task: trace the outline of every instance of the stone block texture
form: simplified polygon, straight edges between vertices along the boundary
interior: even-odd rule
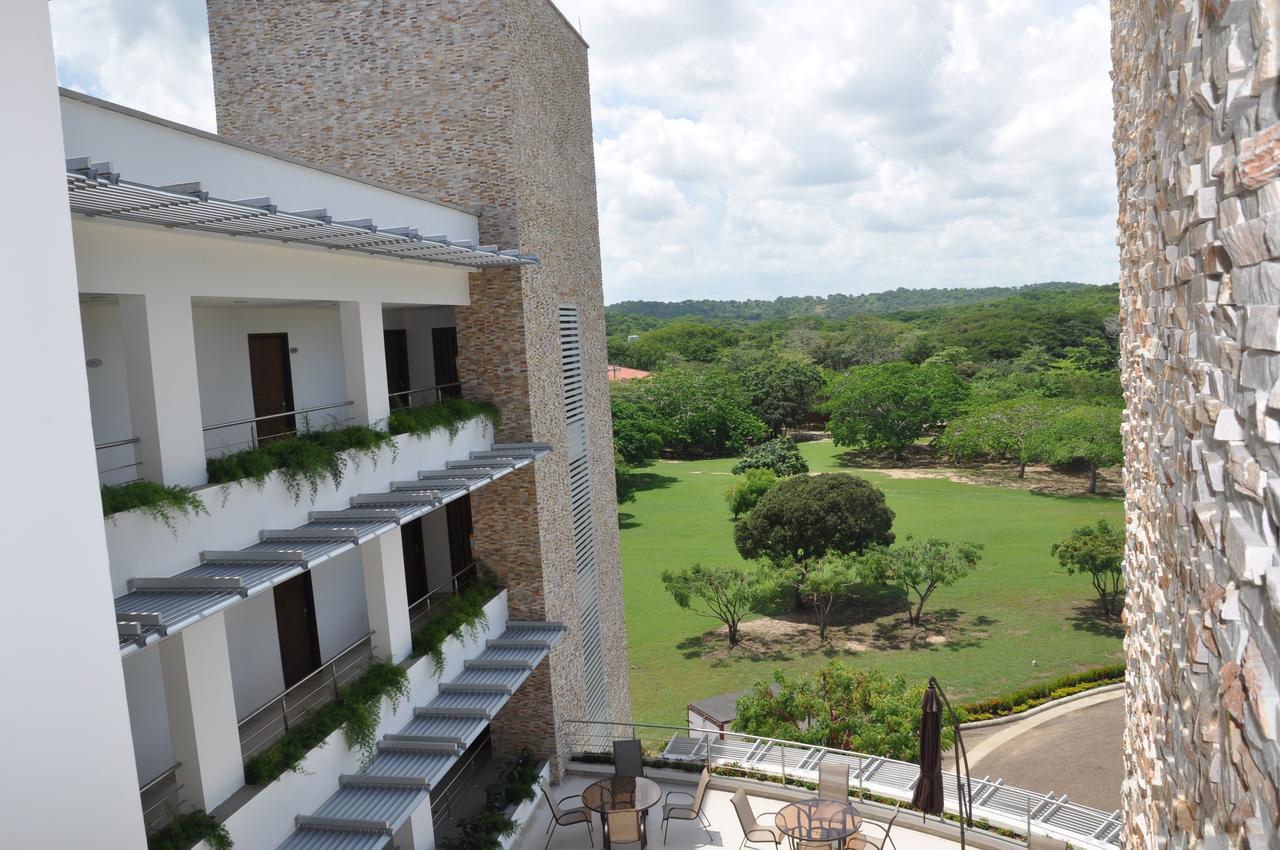
[[[1112,0],[1115,137],[1122,274],[1122,367],[1126,394],[1127,584],[1127,702],[1125,810],[1128,848],[1280,848],[1280,689],[1280,569],[1276,547],[1280,510],[1280,133],[1277,117],[1277,75],[1280,70],[1280,0]]]
[[[569,500],[567,439],[557,309],[572,303],[581,309],[593,516],[610,720],[631,720],[608,394],[587,46],[548,0],[271,0],[207,0],[219,133],[478,213],[481,241],[540,256],[540,266],[477,273],[471,277],[471,307],[458,309],[459,368],[468,396],[493,400],[502,411],[499,441],[542,441],[555,446],[553,455],[476,493],[473,503],[476,551],[509,585],[512,617],[562,620],[572,631],[550,657],[549,681],[515,700],[495,725],[495,746],[509,749],[508,737],[563,757],[568,742],[561,722],[580,718],[585,703],[576,574]]]

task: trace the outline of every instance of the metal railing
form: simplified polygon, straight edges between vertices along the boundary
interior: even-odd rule
[[[432,619],[439,606],[456,595],[475,581],[478,575],[477,563],[473,561],[446,581],[427,591],[426,595],[409,606],[410,631],[415,632]]]
[[[181,765],[178,762],[147,783],[141,786],[140,793],[145,829],[149,835],[169,823],[178,812],[181,803],[180,794],[182,786],[178,783],[176,773]]]
[[[729,731],[707,731],[667,725],[600,721],[564,720],[560,727],[578,754],[611,756],[614,739],[639,738],[648,756],[674,763],[705,765],[712,768],[739,770],[749,776],[776,777],[783,785],[816,783],[819,764],[829,759],[849,766],[852,792],[910,802],[920,772],[917,764],[873,755]],[[1123,845],[1121,812],[1109,813],[1069,801],[1066,795],[1044,794],[1007,786],[1001,779],[972,779],[972,808],[974,817],[1003,828],[1068,841],[1075,847],[1110,850]],[[952,783],[944,783],[947,812],[954,814],[959,812],[957,791]]]
[[[207,433],[232,428],[249,427],[249,438],[245,440],[237,440],[206,448],[206,453],[223,452],[260,445],[260,439],[270,439],[306,433],[317,429],[310,418],[311,414],[351,407],[355,402],[349,400],[339,402],[215,424],[202,427],[202,432]],[[296,417],[294,428],[259,438],[259,423],[288,417]],[[352,417],[332,414],[321,418],[325,421],[318,427],[330,427],[352,421]]]
[[[128,469],[135,470],[134,478],[115,483],[130,483],[140,480],[140,476],[136,472],[141,466],[141,461],[137,459],[136,450],[135,450],[133,463],[121,464],[104,469],[97,469],[100,480],[105,476]],[[140,442],[139,437],[131,437],[112,441],[95,444],[95,452],[130,446],[137,446]]]
[[[392,410],[415,406],[428,403],[439,402],[447,398],[457,398],[462,396],[462,382],[450,383],[389,393],[388,397]],[[429,394],[425,401],[419,400],[415,405],[414,398],[425,394]]]
[[[373,632],[369,632],[306,677],[282,692],[239,722],[239,733],[242,755],[246,761],[283,737],[291,727],[316,710],[330,703],[337,695],[340,688],[354,680],[369,667],[373,659],[372,638]]]
[[[444,829],[448,829],[447,819],[451,816],[456,803],[465,793],[483,793],[484,789],[477,788],[475,779],[493,760],[490,728],[487,724],[477,738],[431,789],[431,809],[433,817]]]

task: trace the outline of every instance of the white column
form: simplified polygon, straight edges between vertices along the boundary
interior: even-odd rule
[[[0,840],[5,847],[53,847],[128,850],[146,845],[113,608],[108,561],[95,463],[71,227],[65,179],[64,150],[47,2],[0,2],[0,111],[11,130],[0,133],[0,160],[7,164],[4,193],[9,202],[0,205],[0,254],[8,297],[0,316],[0,362],[4,362],[4,389],[11,408],[0,429],[6,451],[0,507],[13,530],[5,557],[6,592],[10,601],[0,632],[5,648],[4,696],[0,700],[0,729],[4,729],[4,758],[0,762]]]
[[[415,850],[435,850],[436,846],[434,835],[434,824],[431,809],[430,798],[421,803],[411,815],[406,824],[411,832],[411,847]]]
[[[119,297],[119,310],[126,368],[130,412],[135,436],[139,438],[138,451],[141,477],[164,484],[198,485],[207,482],[191,303],[187,294],[158,292],[144,295],[123,295]]]
[[[162,641],[159,646],[174,759],[179,763],[178,780],[183,787],[183,798],[193,806],[211,810],[245,784],[224,616],[219,612]]]
[[[379,658],[399,662],[410,654],[412,647],[412,636],[410,631],[401,533],[402,529],[397,529],[360,545],[369,628],[374,633],[372,640],[374,655]]]
[[[344,301],[339,303],[341,332],[347,391],[354,404],[353,415],[357,423],[369,425],[385,420],[390,413],[386,369],[382,306],[380,301]]]

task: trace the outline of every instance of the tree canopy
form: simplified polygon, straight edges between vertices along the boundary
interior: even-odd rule
[[[945,430],[938,436],[936,443],[941,450],[959,459],[968,460],[978,457],[990,457],[1016,461],[1019,465],[1019,477],[1025,477],[1025,466],[1036,459],[1042,442],[1040,434],[1050,426],[1055,415],[1064,407],[1062,403],[1039,396],[1027,396],[1006,401],[992,401],[977,405],[964,414],[949,421]]]
[[[761,609],[773,593],[775,586],[770,577],[759,570],[751,571],[729,566],[704,566],[695,564],[689,568],[677,571],[664,571],[661,578],[665,587],[679,607],[689,610],[698,615],[718,620],[727,626],[730,648],[739,643],[739,626],[745,616]]]
[[[797,476],[784,479],[766,493],[751,511],[735,526],[734,537],[736,548],[746,559],[767,558],[777,564],[793,561],[817,560],[830,552],[842,553],[861,552],[869,546],[891,544],[895,538],[891,530],[894,514],[885,501],[884,493],[864,479],[847,473],[828,473],[814,476]]]
[[[808,463],[792,438],[783,436],[775,438],[762,444],[750,448],[732,468],[732,474],[740,474],[753,469],[767,469],[781,477],[804,474],[809,471]]]
[[[777,483],[778,477],[769,469],[748,469],[740,479],[725,492],[725,498],[736,522],[740,515],[753,509],[763,495]]]
[[[739,375],[739,380],[750,401],[753,410],[775,435],[780,434],[784,428],[798,426],[815,406],[817,395],[823,384],[822,372],[812,362],[797,355],[784,355],[767,358],[748,368]]]
[[[1123,605],[1124,587],[1123,564],[1125,537],[1123,528],[1112,527],[1106,520],[1100,520],[1096,525],[1077,528],[1064,540],[1052,546],[1051,552],[1070,574],[1087,574],[1099,598],[1104,615],[1108,619],[1118,616]]]
[[[878,668],[855,669],[835,660],[811,674],[793,677],[781,670],[775,673],[776,691],[763,681],[738,700],[734,728],[742,733],[777,738],[839,749],[859,751],[907,761],[919,760],[918,728],[925,683],[911,684],[900,674],[890,677]],[[953,741],[950,726],[943,724],[943,746],[948,749]]]
[[[1047,463],[1055,465],[1082,462],[1088,466],[1090,473],[1089,493],[1097,493],[1098,468],[1122,463],[1124,458],[1121,432],[1122,410],[1117,406],[1093,404],[1076,404],[1056,412],[1047,426],[1037,431],[1032,450]]]
[[[904,541],[887,549],[880,550],[867,558],[862,580],[879,581],[901,587],[916,598],[914,605],[908,608],[908,620],[911,625],[919,627],[925,604],[937,588],[951,586],[969,574],[981,559],[982,545],[973,543],[955,543],[935,538],[919,539],[909,537]]]
[[[721,455],[739,452],[749,443],[761,439],[767,432],[766,426],[752,412],[745,394],[736,382],[720,369],[712,367],[673,367],[646,379],[628,382],[614,391],[615,398],[641,406],[634,410],[622,408],[629,419],[625,426],[646,433],[661,433],[669,450],[682,455]],[[642,440],[632,438],[627,430],[628,445]]]
[[[887,450],[900,459],[906,448],[926,433],[927,429],[945,420],[955,412],[968,393],[967,386],[954,370],[945,365],[927,366],[904,363],[891,363],[873,366],[855,367],[832,381],[827,409],[831,416],[829,427],[837,446],[864,446],[872,450]]]

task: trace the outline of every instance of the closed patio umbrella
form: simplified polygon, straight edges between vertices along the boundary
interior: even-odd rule
[[[941,815],[944,807],[944,795],[942,766],[941,715],[942,705],[935,682],[931,679],[922,701],[922,712],[919,730],[920,774],[912,798],[912,806],[930,814]]]

